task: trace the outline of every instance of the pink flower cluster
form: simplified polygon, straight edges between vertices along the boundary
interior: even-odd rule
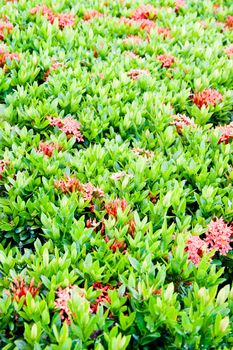
[[[45,5],[37,5],[37,6],[31,9],[30,13],[33,15],[41,15],[46,17],[51,24],[53,24],[56,19],[58,22],[59,28],[62,29],[65,27],[71,27],[75,25],[75,16],[71,13],[64,13],[54,14],[52,10],[48,7]]]
[[[54,184],[54,187],[60,190],[64,193],[68,193],[77,192],[81,193],[83,196],[84,200],[90,200],[90,201],[94,198],[100,198],[104,196],[104,194],[103,190],[98,187],[94,187],[91,183],[83,184],[77,179],[76,178],[72,178],[66,175],[65,180],[56,180]]]
[[[188,259],[192,261],[196,265],[198,265],[203,254],[215,250],[221,254],[221,255],[225,255],[232,249],[230,245],[231,241],[231,237],[233,236],[233,230],[232,226],[228,226],[224,221],[223,218],[217,219],[219,218],[214,218],[207,227],[207,231],[203,240],[198,236],[191,236],[188,241],[185,249],[188,253]]]
[[[126,176],[126,172],[125,171],[121,171],[121,172],[112,173],[112,175],[110,177],[111,179],[117,181],[121,178]]]
[[[138,8],[132,11],[131,18],[135,20],[153,19],[154,19],[158,16],[157,15],[158,10],[153,6],[148,4],[149,5],[142,5]]]
[[[228,57],[231,58],[229,57],[233,55],[233,45],[231,45],[227,47],[226,46],[225,50],[224,50]]]
[[[190,236],[187,243],[185,250],[187,253],[188,251],[188,259],[192,261],[195,265],[198,265],[202,256],[204,252],[207,252],[207,247],[204,241],[198,236]]]
[[[126,51],[124,52],[125,56],[129,57],[130,59],[134,59],[140,57],[138,55],[131,51]]]
[[[9,166],[10,162],[7,160],[0,160],[0,179],[4,178],[3,177],[2,174],[5,170],[6,166]]]
[[[233,123],[232,121],[229,125],[219,126],[216,128],[219,132],[220,130],[221,135],[219,140],[218,143],[219,144],[223,142],[223,143],[228,144],[229,140],[233,138]]]
[[[67,303],[71,300],[73,292],[77,291],[85,303],[86,299],[84,295],[85,295],[85,290],[78,287],[79,286],[73,285],[74,286],[71,285],[63,289],[60,287],[56,293],[57,297],[54,302],[55,306],[56,309],[60,310],[60,317],[62,321],[66,321],[68,325],[70,324],[72,317],[71,312]]]
[[[85,21],[88,21],[95,17],[100,18],[104,16],[103,14],[95,10],[90,10],[86,12],[83,18],[84,18]]]
[[[162,67],[166,68],[170,68],[175,61],[175,57],[164,54],[157,56],[157,59],[162,63]]]
[[[141,37],[133,35],[127,37],[123,40],[124,44],[139,45],[143,43],[144,41]]]
[[[4,40],[4,36],[9,34],[13,29],[14,27],[12,23],[10,23],[6,17],[3,17],[0,21],[0,40]]]
[[[148,70],[140,69],[131,69],[128,73],[128,74],[132,80],[135,80],[142,76],[150,76],[150,72]]]
[[[180,9],[185,8],[186,4],[185,0],[175,0],[175,10],[177,13]]]
[[[216,249],[221,255],[225,255],[229,252],[228,251],[232,249],[230,245],[232,234],[233,236],[233,229],[232,227],[227,225],[222,218],[218,219],[216,217],[213,221],[212,219],[210,223],[208,226],[208,230],[205,235],[206,235],[205,239],[204,240],[207,245],[209,250],[213,250]]]
[[[206,106],[211,105],[215,106],[220,102],[223,100],[223,96],[218,91],[208,88],[209,89],[205,89],[201,92],[196,92],[193,97],[192,100],[192,102],[198,106],[200,109],[202,106]]]
[[[196,124],[190,118],[185,115],[181,114],[171,115],[172,119],[173,117],[173,122],[171,122],[171,125],[175,125],[178,132],[180,133],[182,132],[184,127],[190,126],[194,128],[196,128]]]
[[[38,149],[38,151],[44,154],[45,156],[52,157],[54,151],[56,148],[59,152],[62,148],[59,144],[46,142],[40,142]]]
[[[136,154],[136,155],[140,155],[146,157],[146,158],[150,158],[154,157],[154,153],[155,152],[151,151],[141,148],[136,147],[138,148],[132,148],[132,152]]]
[[[164,37],[165,39],[168,38],[172,38],[172,36],[171,32],[169,28],[157,27],[156,28],[158,35],[160,35]]]
[[[64,65],[64,63],[62,62],[58,62],[57,63],[56,58],[52,58],[52,64],[50,68],[46,71],[44,75],[44,79],[47,80],[51,72],[51,71],[55,71],[56,70],[60,67],[63,67]]]
[[[9,61],[15,60],[19,61],[20,59],[20,58],[19,54],[15,53],[11,53],[7,51],[6,51],[4,47],[0,47],[0,67],[2,68],[6,63],[7,59],[11,60]]]
[[[115,217],[116,219],[117,215],[117,211],[119,207],[123,212],[124,212],[128,205],[128,204],[125,199],[114,199],[116,200],[112,200],[107,204],[105,206],[106,211],[108,215],[111,215]]]
[[[57,127],[63,132],[67,135],[68,138],[75,137],[78,142],[83,142],[84,140],[83,136],[80,131],[80,123],[71,117],[66,117],[63,119],[58,117],[48,116],[47,115],[47,119],[50,121],[50,125],[53,126]]]

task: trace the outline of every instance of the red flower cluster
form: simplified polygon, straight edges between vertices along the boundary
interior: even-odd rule
[[[214,250],[218,252],[222,255],[227,255],[228,251],[232,249],[230,245],[231,241],[231,237],[233,236],[233,228],[227,225],[222,218],[218,219],[219,218],[214,218],[210,223],[207,228],[207,232],[205,233],[205,237],[203,241],[199,236],[191,236],[188,241],[185,250],[189,253],[188,257],[195,265],[199,264],[200,259],[204,252],[210,252]]]
[[[148,70],[138,69],[133,69],[129,71],[128,74],[132,80],[135,80],[142,76],[150,76],[150,72]]]
[[[138,8],[132,11],[131,18],[135,20],[151,19],[155,19],[157,16],[157,9],[151,5],[147,4],[149,5],[142,5]]]
[[[178,132],[181,133],[184,127],[191,126],[194,128],[196,128],[196,124],[190,118],[186,116],[181,114],[176,114],[178,115],[174,115],[170,116],[172,117],[174,121],[170,123],[172,124],[170,125],[175,125]]]
[[[111,215],[115,217],[116,219],[117,215],[117,209],[120,208],[124,213],[124,211],[128,205],[128,204],[125,199],[114,199],[116,200],[112,200],[107,204],[105,206],[106,211],[108,215]]]
[[[175,57],[164,54],[157,56],[157,59],[161,62],[163,67],[166,68],[170,68],[175,61]]]
[[[130,18],[122,17],[121,17],[119,21],[122,23],[131,27],[134,26],[140,27],[143,30],[147,30],[145,31],[149,32],[153,29],[156,28],[156,23],[149,19],[145,19],[135,20]]]
[[[69,308],[68,303],[71,299],[72,295],[72,292],[77,291],[85,303],[86,300],[84,291],[84,290],[75,285],[71,285],[63,289],[60,287],[57,292],[56,291],[57,297],[55,301],[54,300],[55,308],[56,308],[61,311],[60,312],[60,317],[62,321],[66,321],[69,326],[72,318],[71,312]]]
[[[155,152],[144,149],[140,148],[133,148],[132,151],[134,153],[138,155],[139,155],[143,156],[147,158],[151,158],[154,157],[154,153]]]
[[[2,174],[5,170],[5,167],[9,165],[10,163],[7,159],[6,161],[4,160],[0,160],[0,179],[4,178],[3,177]]]
[[[192,102],[198,106],[200,109],[202,106],[206,106],[211,105],[215,106],[220,102],[223,100],[223,96],[217,91],[209,88],[210,89],[205,89],[201,92],[196,92],[193,97],[192,100]]]
[[[229,140],[233,138],[233,122],[232,122],[228,125],[222,126],[218,126],[217,129],[218,130],[220,131],[221,135],[219,140],[218,143],[219,144],[223,142],[226,144],[228,144]]]
[[[0,40],[4,40],[4,36],[9,34],[13,29],[14,27],[12,23],[10,23],[6,17],[5,17],[0,20]]]
[[[225,26],[230,29],[232,29],[233,27],[233,16],[228,16],[227,15],[226,20]]]
[[[63,132],[67,135],[68,138],[73,138],[71,137],[75,136],[77,141],[79,142],[83,142],[84,140],[83,136],[80,131],[80,123],[71,117],[65,117],[64,119],[51,116],[47,116],[47,118],[50,122],[50,125],[53,126],[57,127]]]
[[[0,67],[2,68],[6,63],[7,59],[12,60],[18,60],[19,62],[20,58],[19,54],[15,53],[10,53],[7,51],[6,51],[4,47],[0,47]]]
[[[55,188],[59,189],[60,190],[64,193],[80,192],[83,196],[84,200],[91,200],[94,198],[99,198],[104,196],[104,192],[98,187],[94,187],[91,183],[83,184],[77,179],[76,178],[72,178],[66,175],[65,180],[56,180],[54,184]]]
[[[38,149],[38,151],[42,153],[46,156],[50,157],[52,156],[55,149],[57,149],[59,152],[62,148],[59,144],[53,143],[44,142],[40,142]]]
[[[233,228],[229,226],[224,222],[223,218],[218,219],[218,218],[213,219],[215,220],[211,220],[210,224],[208,226],[208,230],[205,235],[206,235],[205,240],[204,240],[210,250],[216,249],[221,255],[225,255],[229,252],[228,251],[232,249],[230,245],[232,234],[233,236]]]
[[[62,62],[57,62],[55,58],[52,58],[52,64],[50,68],[46,71],[44,75],[44,79],[47,80],[51,72],[52,71],[58,70],[57,69],[57,68],[65,66],[64,65],[64,63]]]
[[[233,55],[233,45],[229,45],[231,46],[225,48],[225,50],[224,50],[228,57],[231,58],[229,57]]]
[[[186,4],[185,0],[175,0],[175,11],[178,12],[178,11],[186,6]]]
[[[112,253],[116,253],[118,249],[121,253],[125,253],[126,252],[126,248],[127,246],[125,242],[124,241],[120,241],[116,239],[115,239],[113,243],[110,247],[110,249],[114,252]],[[105,241],[106,239],[106,243],[109,239],[106,236]]]
[[[38,5],[30,10],[30,12],[32,15],[43,14],[41,15],[47,17],[48,21],[52,24],[53,24],[55,20],[58,20],[58,24],[60,29],[62,29],[65,27],[71,27],[75,25],[75,16],[71,13],[64,13],[54,14],[52,10],[48,7],[45,5]]]
[[[103,14],[95,10],[90,10],[86,12],[83,18],[84,18],[85,22],[86,21],[92,20],[91,19],[96,17],[99,18],[104,16]]]
[[[111,303],[111,300],[108,294],[108,291],[113,289],[110,285],[106,284],[105,286],[101,283],[99,282],[95,282],[92,286],[94,290],[102,291],[101,292],[101,294],[96,298],[95,302],[91,304],[91,313],[96,313],[98,309],[99,304],[104,304],[107,302]]]
[[[34,298],[39,291],[41,284],[42,283],[38,283],[37,287],[34,287],[34,279],[33,277],[29,285],[27,284],[25,284],[25,282],[23,278],[20,278],[20,280],[15,279],[13,284],[11,284],[11,291],[13,294],[13,299],[17,302],[19,302],[22,297],[24,297],[24,304],[26,304],[26,296],[28,292],[33,296]]]

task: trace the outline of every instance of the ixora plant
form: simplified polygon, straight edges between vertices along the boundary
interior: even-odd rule
[[[224,350],[233,348],[233,142],[233,102],[233,5],[231,0],[146,0],[76,1],[0,0],[0,277],[0,350],[104,350],[153,349]]]

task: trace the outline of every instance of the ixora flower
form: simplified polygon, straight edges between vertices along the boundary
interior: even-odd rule
[[[68,138],[75,136],[76,140],[79,142],[83,142],[84,140],[83,136],[80,131],[80,123],[76,120],[69,116],[64,118],[64,119],[56,117],[51,116],[47,116],[47,118],[50,122],[50,125],[53,126],[57,127],[63,132],[67,135]]]
[[[229,59],[233,54],[233,45],[229,45],[231,46],[226,47],[224,50],[228,57]]]
[[[101,13],[95,10],[91,10],[87,11],[84,15],[83,19],[86,21],[88,21],[96,17],[99,18],[103,17],[104,15]]]
[[[123,241],[122,241],[115,239],[113,243],[111,244],[110,249],[114,252],[112,253],[116,253],[117,251],[117,250],[124,254],[125,252],[126,254],[126,248],[127,246],[125,242]],[[106,244],[109,240],[109,238],[107,235],[105,238]]]
[[[175,0],[175,12],[177,12],[181,9],[185,8],[186,4],[185,0]]]
[[[46,71],[44,75],[44,79],[47,80],[51,72],[51,71],[55,71],[56,70],[60,67],[64,67],[64,63],[62,62],[57,62],[56,58],[52,58],[52,64],[50,68]]]
[[[120,171],[122,172],[117,172],[112,174],[110,177],[111,179],[117,181],[121,178],[126,176],[127,175],[125,171]]]
[[[30,11],[31,14],[34,15],[38,15],[42,14],[40,15],[47,17],[47,19],[51,22],[55,21],[54,20],[54,14],[52,10],[48,7],[45,5],[36,5],[36,7],[32,8]]]
[[[113,287],[107,284],[104,286],[102,283],[98,282],[94,282],[92,286],[94,290],[99,291],[102,293],[96,298],[95,302],[91,304],[91,313],[96,313],[98,309],[99,304],[106,304],[106,302],[111,302],[111,299],[109,295],[108,296],[108,291],[114,289]]]
[[[159,35],[164,37],[164,39],[168,38],[172,38],[171,32],[169,28],[157,27],[156,26],[156,30],[158,34]]]
[[[131,51],[125,51],[124,54],[125,56],[130,58],[131,59],[139,58],[139,56],[133,52]]]
[[[12,31],[14,27],[12,23],[10,23],[6,17],[2,17],[4,18],[0,19],[0,40],[4,40],[5,35],[7,35]]]
[[[207,246],[207,244],[198,236],[190,236],[186,245],[185,251],[188,252],[188,259],[193,262],[196,266],[199,264],[200,260],[204,253],[208,251]]]
[[[10,162],[7,160],[0,160],[0,179],[4,178],[3,177],[2,174],[5,170],[6,167],[9,166]]]
[[[208,88],[210,89],[205,89],[201,92],[196,92],[193,97],[192,100],[192,102],[198,106],[200,108],[202,108],[202,106],[206,106],[211,105],[215,106],[220,102],[223,100],[223,95],[216,90],[212,89]]]
[[[46,17],[48,21],[52,24],[57,20],[58,22],[59,28],[62,29],[65,27],[71,27],[75,25],[75,16],[71,13],[61,13],[55,14],[50,8],[45,5],[37,5],[37,6],[31,9],[30,13],[33,15],[41,14],[41,15]]]
[[[106,204],[105,207],[107,214],[110,215],[114,216],[116,219],[117,215],[117,211],[119,207],[123,212],[124,212],[128,205],[128,204],[125,199],[117,199],[113,200],[109,201],[110,202]]]
[[[223,143],[228,144],[229,140],[231,140],[233,137],[233,123],[232,121],[229,125],[219,126],[216,127],[216,128],[220,133],[221,135],[219,140],[218,143],[219,144],[223,142]]]
[[[123,40],[124,44],[128,44],[135,45],[133,44],[139,45],[143,43],[144,43],[144,41],[141,37],[133,35],[127,37]]]
[[[196,128],[196,125],[193,120],[186,116],[187,115],[180,114],[176,114],[171,116],[173,120],[171,123],[171,125],[175,125],[178,132],[180,133],[182,132],[184,127],[191,126],[192,128]]]
[[[4,65],[7,63],[7,59],[8,60],[12,61],[15,60],[19,61],[20,59],[20,58],[19,54],[15,53],[11,53],[6,50],[4,46],[0,47],[0,66],[1,68],[5,66]]]
[[[153,6],[148,4],[149,5],[142,5],[138,8],[132,11],[131,15],[130,17],[136,20],[149,19],[154,19],[158,16],[157,15],[158,10]]]
[[[61,320],[67,322],[68,326],[70,324],[72,317],[72,315],[67,302],[71,301],[73,293],[77,293],[83,300],[84,303],[86,301],[85,294],[85,289],[79,288],[79,287],[75,285],[71,285],[63,289],[61,287],[57,290],[56,295],[57,293],[57,298],[55,299],[54,304],[56,309],[60,310],[60,316]],[[78,305],[77,308],[78,310]]]
[[[157,56],[157,60],[158,60],[162,63],[162,67],[166,68],[170,68],[173,64],[175,61],[175,57],[164,54]]]
[[[38,151],[44,154],[45,156],[52,157],[54,151],[56,148],[59,152],[62,148],[59,144],[46,142],[40,142],[38,149]]]
[[[227,15],[226,20],[225,26],[229,29],[233,29],[233,16],[228,16]]]
[[[39,291],[41,284],[42,283],[38,283],[37,287],[34,286],[34,278],[32,278],[30,284],[26,284],[24,280],[25,279],[21,277],[19,280],[17,279],[14,280],[13,284],[11,284],[10,288],[12,293],[13,293],[13,300],[16,300],[14,301],[19,302],[22,297],[24,297],[24,304],[26,304],[26,297],[27,293],[30,293],[32,295],[33,299]],[[10,293],[6,293],[9,295],[11,295]]]
[[[229,252],[228,251],[232,249],[230,245],[231,239],[233,235],[233,227],[229,226],[224,222],[223,218],[217,219],[219,218],[214,218],[209,224],[207,228],[208,228],[207,232],[205,234],[206,236],[204,240],[207,245],[209,250],[217,249],[221,255],[225,255]]]
[[[72,178],[67,175],[66,174],[65,180],[56,180],[54,184],[54,187],[60,190],[64,193],[68,193],[77,192],[81,193],[83,196],[84,200],[91,200],[94,198],[100,198],[104,196],[104,193],[102,189],[98,187],[94,187],[91,183],[83,184],[77,179],[76,178]]]
[[[144,156],[142,157],[150,158],[154,157],[154,153],[155,152],[151,151],[141,148],[140,148],[136,147],[138,148],[133,148],[132,151],[134,153],[137,155]]]
[[[135,80],[142,76],[150,76],[150,72],[148,70],[140,69],[133,69],[129,71],[128,74],[132,80]]]

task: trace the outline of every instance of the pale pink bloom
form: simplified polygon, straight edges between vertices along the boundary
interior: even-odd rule
[[[76,120],[69,116],[64,118],[64,119],[51,116],[47,116],[47,118],[50,122],[50,125],[58,127],[60,130],[66,134],[68,138],[75,136],[76,140],[79,142],[83,142],[84,140],[83,136],[80,131],[80,123]]]
[[[72,295],[73,292],[77,292],[80,295],[84,302],[86,301],[85,294],[85,290],[78,287],[79,286],[73,285],[74,286],[71,285],[63,289],[60,287],[56,293],[57,297],[54,302],[55,306],[56,309],[60,310],[60,316],[62,321],[66,321],[69,325],[70,324],[72,317],[71,311],[70,311],[69,307],[68,302],[71,301]],[[78,308],[79,304],[78,306],[77,304],[77,310]]]
[[[219,126],[215,128],[219,131],[220,131],[221,135],[219,140],[218,143],[218,144],[222,142],[225,142],[223,143],[228,144],[229,140],[233,138],[233,123],[232,121],[229,125]]]
[[[139,155],[143,156],[147,158],[151,158],[154,157],[154,153],[155,152],[151,151],[141,148],[133,148],[132,151],[134,153],[138,155]]]
[[[125,176],[126,174],[126,172],[124,171],[120,171],[122,172],[117,172],[112,174],[110,177],[112,180],[116,180],[116,181]]]
[[[126,44],[134,44],[138,45],[143,43],[144,41],[141,37],[133,35],[129,36],[122,41]]]
[[[170,116],[173,118],[173,122],[171,122],[171,125],[175,125],[179,133],[182,132],[183,128],[189,126],[196,128],[196,125],[193,120],[188,117],[185,115],[179,114],[178,114]]]
[[[90,182],[86,184],[83,184],[82,186],[83,196],[84,200],[92,200],[94,196],[94,198],[99,198],[104,196],[104,192],[101,188],[97,187],[94,187]]]
[[[224,50],[228,57],[230,58],[231,55],[232,57],[233,53],[233,45],[229,45],[231,46],[226,47]]]
[[[2,179],[2,174],[5,170],[6,167],[9,166],[10,162],[7,160],[0,160],[0,179]]]
[[[124,52],[125,56],[126,56],[132,59],[140,57],[138,55],[131,51],[126,51]]]
[[[233,231],[232,227],[227,225],[224,221],[223,218],[217,219],[219,218],[214,218],[209,224],[207,228],[209,229],[206,233],[206,237],[204,240],[207,245],[209,250],[217,249],[221,255],[225,255],[229,252],[228,251],[232,249],[230,245],[232,234],[233,236]]]
[[[175,61],[175,57],[164,54],[157,56],[157,59],[161,62],[163,67],[166,68],[170,68],[172,66]]]
[[[175,10],[177,13],[180,9],[185,8],[186,4],[187,3],[183,0],[175,0]]]
[[[138,78],[142,76],[150,76],[150,72],[148,70],[140,69],[133,69],[129,71],[128,74],[132,80],[136,80]]]

